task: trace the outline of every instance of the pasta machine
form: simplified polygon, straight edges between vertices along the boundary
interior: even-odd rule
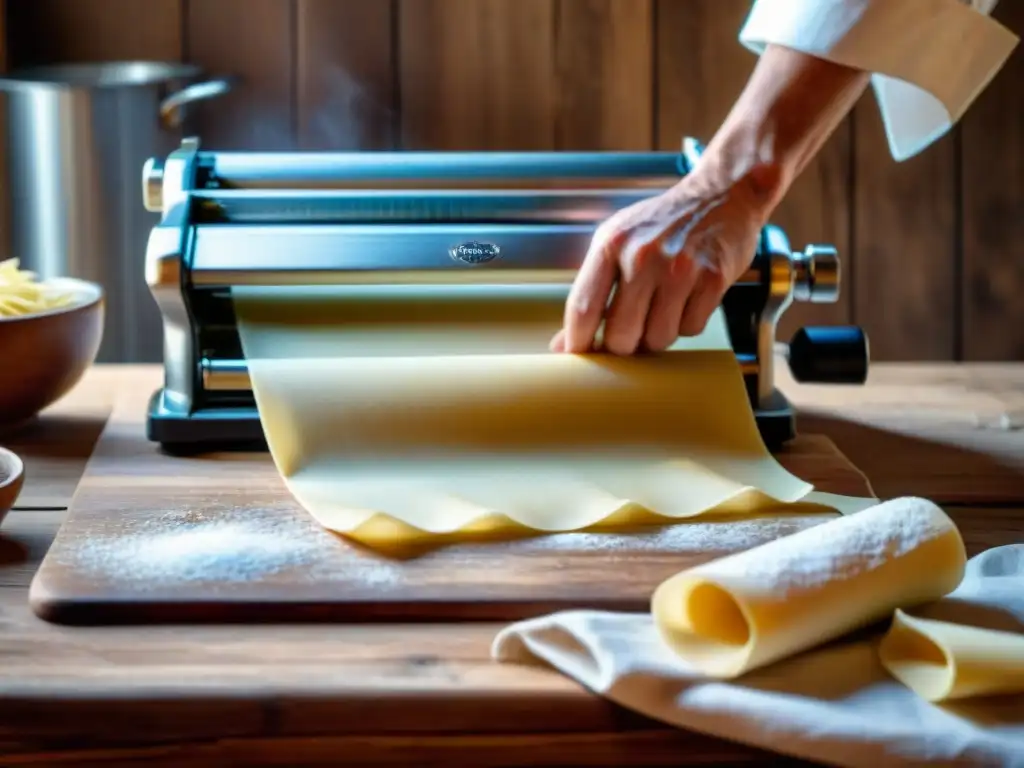
[[[148,438],[177,453],[266,445],[247,373],[231,298],[233,286],[480,283],[570,285],[599,223],[619,209],[670,188],[693,167],[703,147],[687,138],[679,152],[474,152],[255,153],[202,151],[197,140],[189,138],[167,157],[149,159],[143,170],[143,204],[161,217],[149,236],[146,257],[147,281],[164,320],[164,383],[151,399],[147,420]],[[760,431],[769,448],[781,445],[796,434],[793,409],[775,385],[776,322],[792,302],[836,302],[840,286],[840,263],[835,248],[815,244],[795,253],[781,228],[765,226],[748,272],[725,294],[722,309]],[[867,339],[858,326],[802,328],[787,346],[789,367],[798,382],[863,383],[868,367]]]

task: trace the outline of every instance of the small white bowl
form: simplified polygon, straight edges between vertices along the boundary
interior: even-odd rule
[[[25,475],[23,461],[14,453],[0,446],[0,523],[4,519],[17,500],[24,482]]]

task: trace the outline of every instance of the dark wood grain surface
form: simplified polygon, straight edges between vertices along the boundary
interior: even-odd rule
[[[399,5],[399,33],[403,41],[399,53],[403,147],[410,149],[473,150],[544,150],[553,147],[555,126],[553,118],[557,99],[557,83],[554,77],[554,4],[549,0],[423,0]]]
[[[958,359],[960,327],[957,276],[959,271],[956,166],[957,131],[937,141],[929,150],[899,164],[881,161],[889,152],[876,102],[866,97],[853,112],[855,187],[853,203],[853,232],[855,255],[850,283],[854,296],[854,318],[868,332],[874,359],[918,361]]]
[[[1024,360],[1024,303],[1020,299],[1024,286],[1024,119],[1024,46],[1018,45],[1003,70],[964,118],[959,168],[962,178],[963,267],[959,286],[963,308],[963,348],[966,360]],[[1024,35],[1024,3],[1003,1],[996,8],[994,16],[1019,35]]]
[[[17,509],[63,510],[67,508],[83,473],[88,460],[109,416],[121,384],[132,377],[151,378],[152,367],[118,366],[94,366],[80,384],[32,423],[19,430],[0,435],[0,444],[16,452],[26,464],[25,483],[17,502]]]
[[[589,0],[567,3],[556,0],[420,0],[398,4],[399,73],[402,147],[413,149],[475,150],[642,150],[651,148],[653,111],[652,3],[648,0]]]
[[[53,62],[139,60],[180,60],[183,42],[183,31],[181,23],[181,0],[148,0],[144,4],[131,0],[91,0],[85,4],[78,0],[6,0],[8,21],[7,40],[9,51],[8,64],[14,67],[40,65]],[[34,32],[29,34],[11,33],[14,29]]]
[[[554,143],[555,148],[589,150],[646,150],[652,147],[656,97],[652,83],[656,72],[654,28],[655,9],[653,0],[584,0],[580,2],[558,2],[555,7],[554,24],[555,71],[558,85]]]
[[[909,495],[923,496],[944,505],[989,504],[1024,504],[1024,366],[999,363],[976,365],[876,364],[865,388],[798,386],[788,381],[785,367],[777,367],[780,384],[800,409],[800,429],[828,434],[842,451],[868,476],[879,498]]]
[[[184,9],[183,26],[186,32],[184,59],[199,64],[212,76],[232,75],[240,79],[230,94],[213,100],[196,104],[188,130],[201,137],[204,147],[213,150],[231,150],[257,148],[268,151],[296,149],[296,125],[293,54],[296,18],[291,3],[283,3],[278,0],[215,0],[211,2],[191,2]]]
[[[149,390],[160,383],[157,367],[99,368],[20,440],[29,447],[27,498],[48,498],[57,509],[19,507],[0,526],[0,678],[0,765],[366,765],[442,764],[456,766],[571,765],[787,764],[776,756],[665,727],[617,708],[554,672],[492,664],[488,649],[501,623],[386,625],[63,627],[38,620],[28,606],[27,589],[63,520],[97,434],[59,433],[64,420],[101,421],[114,393]],[[1024,366],[877,365],[866,388],[784,387],[803,409],[864,469],[881,497],[906,493],[939,497],[964,533],[970,552],[1024,540],[1024,431],[999,427],[1024,391]],[[116,481],[130,486],[133,473],[125,468]]]
[[[394,149],[399,141],[399,85],[395,68],[394,42],[397,26],[391,2],[366,2],[362,0],[297,0],[295,37],[292,51],[295,61],[295,135],[297,148],[304,151],[333,150],[337,151]]]

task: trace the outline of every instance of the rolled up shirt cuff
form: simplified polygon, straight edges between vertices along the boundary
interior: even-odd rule
[[[955,125],[1008,59],[1020,39],[989,16],[996,0],[976,0],[974,6],[960,0],[756,0],[739,36],[743,45],[760,56],[768,45],[779,45],[872,74],[872,85],[880,109],[891,154],[898,162],[912,157],[946,134]]]

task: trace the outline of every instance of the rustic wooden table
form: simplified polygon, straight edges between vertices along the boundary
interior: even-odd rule
[[[26,599],[29,582],[60,525],[91,452],[120,391],[156,388],[161,375],[156,367],[96,367],[72,394],[49,410],[32,432],[4,443],[25,457],[29,478],[18,505],[0,529],[0,764],[295,765],[313,764],[491,766],[781,762],[777,758],[722,741],[669,729],[618,709],[557,674],[493,664],[488,650],[498,625],[182,627],[67,628],[47,624],[32,616]],[[918,494],[941,502],[961,526],[972,550],[1024,540],[1024,365],[877,365],[866,388],[782,386],[801,407],[801,430],[828,434],[868,476],[880,498]]]

